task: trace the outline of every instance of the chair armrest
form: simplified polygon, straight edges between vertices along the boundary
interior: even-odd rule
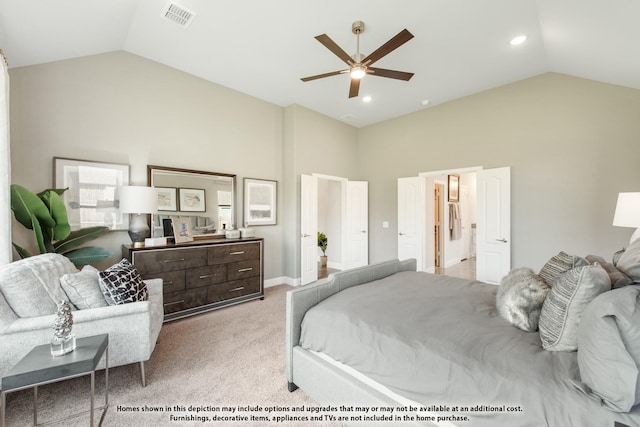
[[[162,295],[163,291],[163,279],[157,278],[153,278],[155,279],[148,279],[144,280],[144,281],[147,286],[147,288],[149,295]]]

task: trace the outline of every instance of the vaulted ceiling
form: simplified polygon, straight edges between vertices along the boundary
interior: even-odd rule
[[[0,44],[12,68],[120,50],[129,52],[281,106],[298,104],[358,127],[416,111],[495,87],[547,72],[557,72],[640,89],[640,24],[640,2],[633,0],[390,0],[234,0],[172,0],[175,4],[193,13],[193,20],[186,28],[162,15],[170,0],[0,0]],[[358,20],[365,22],[365,30],[360,37],[360,51],[366,56],[406,27],[415,37],[377,62],[376,67],[416,73],[410,81],[404,81],[368,75],[363,78],[358,97],[348,98],[350,78],[347,73],[303,83],[299,78],[346,68],[346,64],[313,37],[325,33],[349,55],[356,54],[356,37],[351,30],[352,23]],[[513,36],[527,35],[527,41],[517,47],[509,43]]]

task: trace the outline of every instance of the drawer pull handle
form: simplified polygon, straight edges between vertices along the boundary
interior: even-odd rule
[[[203,275],[199,276],[200,279],[204,279],[206,278],[213,277],[216,275],[214,274],[209,274],[207,275]]]
[[[252,270],[251,266],[250,268],[247,268],[239,269],[238,272],[245,272],[250,271]]]
[[[163,283],[166,285],[174,284],[173,283],[173,281],[164,281]]]
[[[163,263],[177,262],[181,262],[186,260],[183,258],[180,259],[168,260],[163,260]]]
[[[230,255],[241,255],[245,253],[245,251],[239,251],[235,252],[231,252]]]
[[[242,287],[233,288],[235,289],[230,289],[229,292],[231,292],[240,291],[244,289],[244,286],[240,286]]]
[[[184,300],[180,300],[178,301],[166,303],[165,302],[164,306],[169,306],[179,304],[181,304],[185,302]]]

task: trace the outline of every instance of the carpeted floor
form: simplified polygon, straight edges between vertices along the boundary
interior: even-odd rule
[[[288,286],[281,285],[265,289],[265,301],[257,300],[164,324],[151,360],[146,363],[147,387],[141,388],[138,364],[111,368],[109,374],[109,406],[103,426],[172,426],[193,425],[230,426],[263,426],[276,424],[274,415],[310,415],[306,408],[318,406],[300,390],[289,393],[284,371],[285,349],[284,341],[285,297]],[[89,376],[39,387],[39,423],[45,422],[89,408]],[[28,426],[33,422],[33,394],[31,390],[7,394],[7,426]],[[209,417],[234,415],[249,416],[269,416],[272,421],[211,421],[176,419],[171,417]],[[101,371],[96,378],[96,405],[102,406],[104,393],[104,375]],[[89,426],[89,415],[85,415],[52,425],[69,426]],[[276,423],[282,426],[305,426],[311,423],[287,421]],[[313,426],[333,427],[340,424],[313,422]],[[223,406],[235,408],[236,412],[222,412]],[[161,408],[163,412],[147,411],[148,407]],[[192,407],[209,407],[199,413]],[[275,412],[267,413],[272,407],[278,407]],[[294,407],[304,411],[292,412]]]

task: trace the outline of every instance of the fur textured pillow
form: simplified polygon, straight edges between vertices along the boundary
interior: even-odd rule
[[[545,299],[551,288],[542,278],[531,269],[526,267],[523,267],[514,269],[506,276],[502,280],[496,295],[496,306],[501,317],[520,329],[527,332],[533,332],[537,330],[542,307]]]

